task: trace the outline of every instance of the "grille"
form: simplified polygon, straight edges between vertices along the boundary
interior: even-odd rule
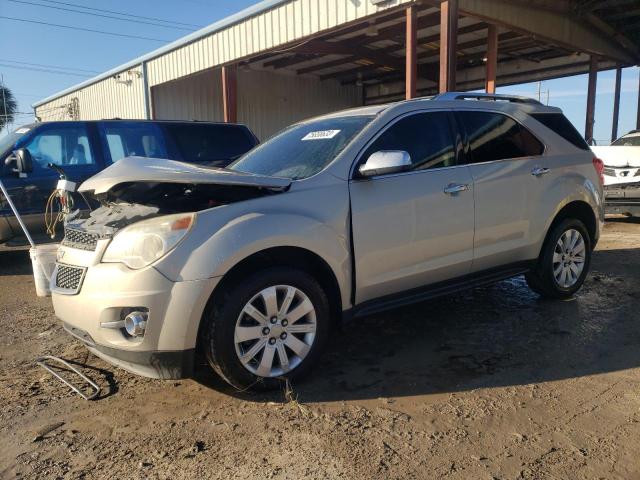
[[[59,264],[57,265],[56,280],[56,287],[67,290],[78,291],[84,274],[85,268],[74,267],[66,265]]]
[[[65,235],[61,245],[69,246],[75,248],[92,251],[96,249],[97,243],[99,237],[97,234],[93,234],[79,230],[69,228],[65,228]]]
[[[615,169],[606,167],[603,170],[604,175],[615,177],[616,176],[616,172]]]

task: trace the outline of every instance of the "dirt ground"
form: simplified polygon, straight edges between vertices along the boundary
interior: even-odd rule
[[[564,302],[541,301],[527,289],[522,278],[351,322],[335,335],[322,363],[306,382],[292,386],[291,391],[253,396],[231,392],[204,369],[194,380],[158,381],[137,377],[99,360],[64,333],[53,314],[50,299],[36,298],[26,250],[0,250],[0,478],[198,478],[353,479],[404,478],[499,479],[640,478],[640,222],[620,219],[608,222],[594,259],[591,276],[577,298]],[[93,403],[82,400],[33,363],[42,354],[54,354],[89,364],[88,374],[103,386],[103,396]]]

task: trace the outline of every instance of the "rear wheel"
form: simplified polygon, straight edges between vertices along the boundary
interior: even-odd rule
[[[541,296],[549,298],[567,298],[573,295],[581,288],[588,273],[592,254],[591,240],[583,223],[576,219],[565,219],[551,230],[546,240],[536,267],[532,272],[527,273],[525,277],[530,288]]]
[[[275,388],[285,379],[297,379],[308,373],[319,356],[328,336],[329,324],[329,303],[325,293],[316,280],[306,273],[297,269],[277,267],[259,272],[239,284],[228,288],[214,303],[206,320],[204,345],[208,361],[214,370],[231,385],[240,389],[252,388],[259,389]]]

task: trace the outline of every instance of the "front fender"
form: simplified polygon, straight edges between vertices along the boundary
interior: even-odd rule
[[[186,241],[155,267],[172,281],[188,281],[223,276],[241,261],[254,254],[267,249],[277,247],[296,247],[305,249],[314,253],[324,260],[334,273],[343,298],[343,307],[347,308],[350,297],[351,275],[349,242],[345,223],[337,226],[314,218],[293,213],[246,213],[218,225],[214,215],[196,221],[202,220]]]

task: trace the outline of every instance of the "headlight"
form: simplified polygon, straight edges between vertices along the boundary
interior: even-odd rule
[[[159,217],[135,223],[119,231],[114,237],[103,255],[102,262],[107,263],[123,263],[133,269],[139,269],[149,265],[167,254],[186,236],[195,220],[195,214],[177,214]]]

